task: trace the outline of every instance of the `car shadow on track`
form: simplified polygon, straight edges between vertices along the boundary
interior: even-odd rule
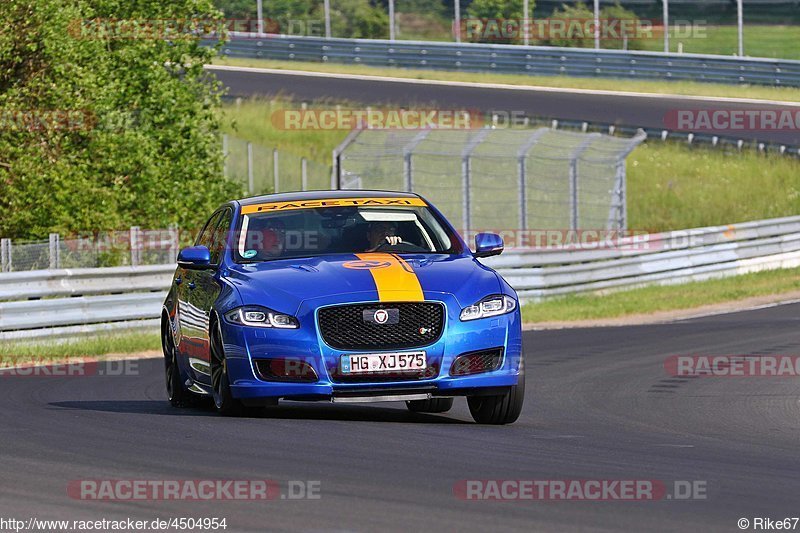
[[[71,401],[51,402],[47,405],[61,409],[96,411],[126,414],[143,414],[177,416],[213,416],[215,413],[209,409],[200,407],[173,408],[166,400],[161,401],[157,400],[95,400],[93,401]]]
[[[266,408],[258,413],[257,418],[316,420],[380,422],[421,423],[452,424],[469,424],[470,422],[449,417],[443,414],[430,414],[409,412],[404,406],[393,407],[358,405],[338,405],[306,403],[285,403],[278,407]]]
[[[452,424],[471,424],[472,422],[435,414],[413,413],[400,406],[394,408],[362,405],[322,405],[310,403],[286,403],[276,407],[266,408],[247,413],[242,419],[263,419],[341,421]],[[218,416],[209,406],[174,408],[165,400],[94,400],[92,401],[72,401],[50,402],[50,406],[60,409],[94,411],[125,414],[143,414],[165,416]]]

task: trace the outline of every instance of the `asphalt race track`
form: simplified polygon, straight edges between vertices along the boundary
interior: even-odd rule
[[[67,519],[205,517],[227,517],[229,531],[294,531],[354,531],[358,530],[495,531],[511,529],[553,531],[611,530],[736,531],[738,518],[768,517],[775,519],[800,515],[797,493],[800,475],[800,383],[797,378],[673,378],[664,369],[665,358],[677,354],[800,354],[800,305],[787,305],[663,325],[525,333],[528,384],[525,410],[517,424],[500,428],[472,424],[463,399],[447,415],[413,415],[401,404],[340,405],[286,404],[255,418],[229,419],[198,408],[173,409],[166,402],[160,360],[138,361],[138,375],[77,377],[2,377],[4,406],[0,412],[0,475],[4,481],[0,517]],[[453,485],[465,479],[590,479],[696,481],[707,483],[707,498],[689,501],[464,501],[454,496]],[[283,487],[290,480],[320,481],[320,498],[312,500],[236,501],[86,501],[66,495],[69,481],[85,479],[274,479]]]
[[[345,77],[317,77],[310,75],[267,73],[213,68],[213,72],[228,89],[231,96],[275,95],[280,94],[301,101],[327,100],[356,102],[366,104],[437,106],[448,109],[478,109],[483,111],[522,112],[528,116],[556,117],[560,119],[621,124],[648,128],[669,129],[665,124],[665,115],[676,110],[778,110],[787,108],[775,104],[749,103],[695,99],[563,92],[556,90],[509,89],[420,84],[411,79],[407,82],[367,80]],[[800,145],[800,128],[760,131],[705,131],[702,133],[790,145]]]

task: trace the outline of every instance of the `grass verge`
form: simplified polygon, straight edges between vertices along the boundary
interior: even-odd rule
[[[654,286],[604,294],[589,294],[571,295],[523,305],[522,315],[524,323],[534,323],[614,318],[665,311],[692,309],[707,305],[740,300],[752,297],[778,294],[800,290],[800,268],[760,272],[719,279],[669,286]]]
[[[0,364],[12,364],[27,358],[32,360],[89,357],[94,357],[111,354],[130,354],[162,349],[159,333],[125,332],[106,335],[68,340],[63,342],[11,343],[6,342],[0,343]]]
[[[744,26],[745,54],[750,57],[761,57],[800,60],[800,50],[796,45],[800,36],[800,26],[792,25],[763,25],[749,24]],[[671,32],[670,45],[670,50],[677,53],[679,45],[683,44],[683,53],[730,55],[735,54],[738,49],[738,29],[735,24],[727,25],[708,26],[698,27],[697,35],[688,37],[675,35],[675,31]],[[644,39],[640,41],[644,50],[663,52],[663,39],[658,39]]]
[[[661,94],[737,98],[747,98],[794,102],[800,102],[800,89],[796,88],[741,85],[730,85],[681,81],[656,81],[619,79],[587,78],[560,76],[536,76],[505,74],[423,70],[328,63],[299,62],[242,58],[220,58],[214,60],[212,64],[276,69],[395,77],[424,80],[435,80],[482,83],[507,84],[511,85],[635,92]]]

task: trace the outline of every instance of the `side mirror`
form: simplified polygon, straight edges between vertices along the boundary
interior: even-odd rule
[[[201,270],[209,268],[211,259],[210,254],[210,250],[205,246],[194,246],[182,249],[179,253],[177,262],[180,267],[192,270]]]
[[[480,258],[502,254],[504,247],[504,243],[502,237],[493,233],[478,233],[475,238],[476,251],[473,256]]]

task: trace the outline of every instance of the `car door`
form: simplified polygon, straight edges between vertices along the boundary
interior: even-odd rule
[[[194,357],[208,363],[210,362],[209,320],[213,305],[222,290],[218,280],[218,268],[221,263],[232,221],[232,209],[224,208],[219,212],[219,216],[215,222],[213,231],[210,232],[208,242],[199,243],[209,248],[212,268],[192,271],[190,275],[192,280],[188,288],[188,306],[199,319],[202,330],[195,332],[195,338],[201,349]]]
[[[193,303],[197,286],[197,271],[179,267],[176,282],[178,286],[177,290],[178,302],[178,319],[181,331],[179,349],[180,353],[192,358],[203,354],[205,346],[203,341],[204,333],[207,329],[207,322],[200,311]],[[196,239],[195,245],[200,245],[210,247],[213,239],[213,233],[222,214],[222,211],[216,211],[210,218]]]

